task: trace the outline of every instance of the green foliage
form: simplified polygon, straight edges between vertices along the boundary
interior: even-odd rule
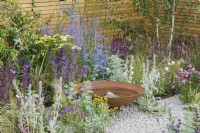
[[[0,24],[0,41],[1,49],[0,47],[1,54],[0,58],[2,62],[4,62],[9,58],[13,58],[14,60],[18,59],[15,57],[19,57],[24,58],[24,56],[28,56],[30,57],[34,55],[35,53],[34,40],[37,39],[37,35],[32,31],[33,24],[33,20],[32,19],[28,19],[28,13],[23,11],[19,4],[11,0],[8,0],[1,5]],[[33,17],[34,20],[37,17]]]
[[[168,133],[173,133],[177,132],[186,133],[192,133],[196,132],[198,133],[200,131],[199,120],[199,107],[195,105],[196,106],[188,106],[188,107],[184,112],[183,118],[178,120],[176,116],[175,118],[170,110],[169,114],[167,130]]]
[[[105,128],[107,125],[109,120],[110,120],[112,112],[111,112],[107,103],[106,104],[107,100],[106,98],[99,97],[92,99],[91,95],[90,97],[91,87],[89,83],[87,83],[81,88],[82,94],[78,96],[77,96],[76,92],[69,88],[66,92],[68,94],[67,98],[68,104],[67,108],[65,105],[65,113],[60,113],[65,117],[61,117],[61,121],[62,121],[64,125],[68,125],[72,128],[71,131],[72,132],[78,132],[87,133],[92,132],[90,133],[97,132],[101,132],[101,133],[105,132]],[[75,108],[71,110],[70,109],[71,107]],[[67,117],[64,116],[67,114]]]
[[[6,45],[0,45],[0,62],[0,66],[4,66],[2,65],[5,64],[6,60],[10,58],[13,60],[17,60],[16,55],[17,57],[18,51],[14,49],[10,49],[5,46]],[[1,44],[1,37],[0,39],[0,44]]]
[[[199,53],[200,49],[200,41],[196,43],[195,46],[196,46],[192,54],[191,61],[195,68],[199,70],[200,70],[200,60],[199,62],[200,56],[200,51]]]
[[[151,113],[160,113],[165,111],[166,109],[166,104],[163,105],[158,102],[158,98],[155,97],[155,94],[157,94],[159,90],[157,87],[157,81],[159,80],[160,74],[158,70],[156,68],[156,58],[154,54],[154,62],[152,68],[152,70],[150,70],[150,63],[148,59],[146,64],[143,64],[143,69],[142,82],[142,86],[143,86],[145,90],[142,96],[138,98],[137,102],[140,106],[140,108]]]
[[[19,118],[19,122],[18,127],[19,128],[21,132],[27,132],[31,133],[40,132],[40,133],[44,132],[44,124],[43,126],[44,118],[43,120],[44,108],[45,110],[43,103],[44,99],[42,95],[42,84],[40,81],[39,88],[39,94],[33,94],[31,91],[31,85],[29,85],[28,89],[28,93],[26,94],[22,94],[22,93],[19,89],[15,79],[13,82],[13,85],[15,89],[17,94],[16,96],[19,100],[20,102],[19,115],[18,113]]]
[[[177,75],[177,79],[179,83],[180,92],[179,95],[180,100],[182,100],[184,102],[190,103],[199,104],[200,96],[199,97],[200,91],[200,84],[199,86],[200,80],[199,81],[200,77],[200,73],[199,70],[192,66],[192,64],[189,64],[186,69],[183,70],[183,69],[178,72]]]
[[[162,61],[162,62],[158,64],[158,68],[161,74],[159,82],[159,86],[160,90],[158,93],[158,95],[164,95],[177,93],[179,89],[179,81],[177,79],[177,72],[181,70],[183,68],[181,68],[184,62],[183,60],[172,61],[168,61],[168,59],[167,58]]]
[[[112,56],[108,58],[108,68],[109,66],[108,74],[111,76],[108,78],[112,81],[115,81],[128,82],[128,78],[125,73],[125,70],[123,64],[124,60],[120,59],[117,55],[112,55]]]
[[[12,107],[5,106],[1,106],[0,104],[0,132],[3,133],[17,133],[19,132],[17,126],[18,116],[17,118],[18,112],[18,110],[14,109],[10,108]]]
[[[33,68],[38,67],[40,68],[39,72],[39,76],[42,72],[42,68],[43,69],[43,73],[47,72],[48,70],[49,63],[48,60],[51,56],[56,55],[58,54],[58,50],[62,48],[63,47],[68,50],[68,49],[72,49],[69,51],[68,51],[70,54],[71,50],[77,49],[81,49],[79,47],[71,43],[72,41],[72,37],[68,35],[64,36],[63,35],[55,34],[56,35],[49,36],[45,35],[38,40],[35,41],[35,43],[37,46],[38,52],[35,58],[33,58],[34,60],[33,64],[34,64]]]
[[[192,73],[191,79],[188,84],[182,86],[180,92],[179,96],[180,100],[182,100],[184,102],[198,104],[200,103],[200,85],[198,79],[199,81],[198,76],[198,74],[194,73]]]
[[[192,83],[188,85],[182,87],[181,90],[179,97],[181,101],[189,103],[198,103],[200,99],[199,98],[200,92],[199,94],[200,90],[200,86],[199,85],[195,83]]]
[[[103,1],[99,5],[101,8],[103,3],[105,10],[109,13],[104,22],[106,27],[108,25],[110,31],[110,27],[114,30],[120,31],[118,33],[126,38],[127,37],[131,43],[132,47],[136,48],[137,47],[141,49],[141,47],[143,52],[146,48],[148,52],[147,54],[155,53],[156,54],[160,54],[165,56],[168,51],[166,48],[169,41],[170,34],[174,36],[172,37],[176,39],[180,36],[186,36],[190,24],[195,23],[199,17],[198,10],[197,12],[199,6],[197,0],[194,1],[190,0],[174,0],[175,4],[175,8],[173,1],[163,0],[154,0],[150,1],[146,0],[134,0],[128,1],[123,0],[118,3],[113,6]],[[175,15],[175,24],[173,34],[171,34],[171,24],[173,14]],[[133,10],[133,12],[128,13],[120,12],[117,10],[122,7],[128,10]],[[175,42],[171,40],[173,47]],[[182,16],[188,16],[183,19],[182,20]],[[135,16],[135,9],[137,14]],[[181,41],[184,41],[183,37]],[[173,13],[173,8],[175,11]],[[184,13],[187,12],[187,15]]]
[[[137,84],[141,84],[143,71],[142,67],[143,69],[143,65],[145,62],[145,58],[144,54],[138,52],[134,57],[134,67],[133,72],[134,70],[134,75],[132,76],[134,76],[133,80],[134,78],[134,83]]]

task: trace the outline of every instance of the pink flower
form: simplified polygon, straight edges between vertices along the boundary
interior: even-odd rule
[[[26,123],[26,121],[24,120],[22,120],[23,125],[27,124]]]
[[[183,79],[182,82],[184,85],[187,83],[187,79]]]
[[[192,68],[192,64],[190,64],[189,63],[188,68]]]

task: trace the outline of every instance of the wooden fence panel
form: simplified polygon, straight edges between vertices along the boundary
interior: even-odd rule
[[[139,22],[143,20],[146,28],[147,27],[152,27],[151,21],[143,18],[142,15],[138,16],[136,9],[134,9],[131,5],[131,1],[127,0],[123,0],[110,2],[106,1],[103,3],[102,1],[94,0],[78,0],[75,2],[73,2],[69,0],[62,1],[58,0],[35,0],[34,6],[33,8],[32,1],[33,0],[17,0],[22,6],[25,10],[39,12],[41,15],[41,19],[37,20],[37,23],[40,25],[45,22],[49,21],[50,28],[53,29],[55,26],[57,22],[58,16],[63,13],[61,13],[64,6],[68,6],[69,7],[75,3],[75,7],[76,7],[75,13],[78,14],[85,15],[86,17],[86,21],[90,22],[94,17],[100,21],[102,21],[105,19],[110,17],[110,10],[115,9],[116,9],[115,13],[123,14],[125,15],[129,14],[133,16],[131,19],[132,19],[133,23],[141,23]],[[180,2],[180,6],[177,10],[175,18],[175,25],[180,27],[184,26],[188,29],[188,33],[194,35],[199,35],[200,33],[200,20],[199,16],[200,16],[199,12],[197,12],[196,6],[191,8],[188,7],[185,2]],[[105,30],[104,32],[109,33],[113,33],[108,35],[112,36],[116,34],[121,31],[116,30],[116,31],[111,30],[111,25],[107,25],[106,27],[104,24],[103,30]],[[200,5],[200,2],[197,0],[193,0],[195,5]],[[119,16],[115,18],[121,22],[125,21]],[[191,18],[191,22],[188,24],[184,21],[188,20],[188,17]],[[162,16],[164,12],[162,11],[164,10],[159,10],[159,15]],[[123,3],[128,3],[124,6],[125,4]],[[170,27],[170,23],[169,21],[169,25]]]

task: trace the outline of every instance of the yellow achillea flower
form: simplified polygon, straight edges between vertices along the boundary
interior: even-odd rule
[[[110,113],[114,113],[118,108],[119,107],[115,107],[110,109],[109,110]]]

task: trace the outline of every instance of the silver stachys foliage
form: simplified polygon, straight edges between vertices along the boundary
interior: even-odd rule
[[[158,70],[156,70],[156,57],[154,54],[153,61],[153,65],[151,71],[150,68],[150,61],[148,60],[147,59],[146,64],[143,64],[143,74],[141,83],[145,90],[144,94],[137,100],[137,102],[140,106],[141,109],[148,111],[152,113],[158,112],[162,112],[166,110],[166,105],[160,105],[157,100],[158,100],[154,95],[156,94],[154,93],[160,90],[156,87],[156,84],[160,76],[160,74]]]
[[[125,73],[126,77],[128,78],[128,82],[131,83],[133,82],[134,84],[133,78],[134,80],[134,57],[132,54],[129,60],[127,56],[126,61],[124,65]]]
[[[43,121],[43,116],[42,116],[44,112],[44,107],[43,102],[44,98],[42,96],[42,85],[40,81],[39,86],[39,94],[33,94],[31,90],[32,87],[31,84],[28,86],[28,93],[23,95],[19,88],[17,84],[15,78],[13,81],[13,85],[15,89],[17,94],[16,96],[19,100],[20,102],[19,117],[19,121],[18,128],[19,128],[21,132],[33,133],[37,132],[42,133],[44,132]]]
[[[21,132],[28,133],[45,133],[46,131],[46,129],[52,133],[64,133],[64,131],[67,131],[67,126],[65,127],[62,126],[58,120],[58,108],[61,107],[60,100],[61,102],[62,84],[62,78],[61,78],[57,81],[56,79],[53,83],[55,90],[56,95],[54,104],[53,104],[51,113],[47,116],[48,118],[49,119],[45,118],[45,108],[43,102],[44,102],[44,98],[42,94],[42,83],[40,80],[39,85],[39,93],[37,94],[33,94],[31,88],[32,88],[31,84],[29,85],[27,94],[22,94],[17,84],[15,78],[13,81],[13,85],[15,89],[17,94],[16,96],[19,100],[20,102],[19,117],[19,121],[18,128],[19,128]]]
[[[54,89],[55,89],[55,97],[54,101],[55,101],[53,105],[52,104],[53,110],[51,112],[50,116],[52,117],[49,120],[48,130],[52,133],[58,133],[59,131],[60,126],[57,120],[58,120],[58,109],[63,106],[61,105],[60,101],[62,100],[62,78],[61,76],[59,80],[54,80],[52,84]]]

